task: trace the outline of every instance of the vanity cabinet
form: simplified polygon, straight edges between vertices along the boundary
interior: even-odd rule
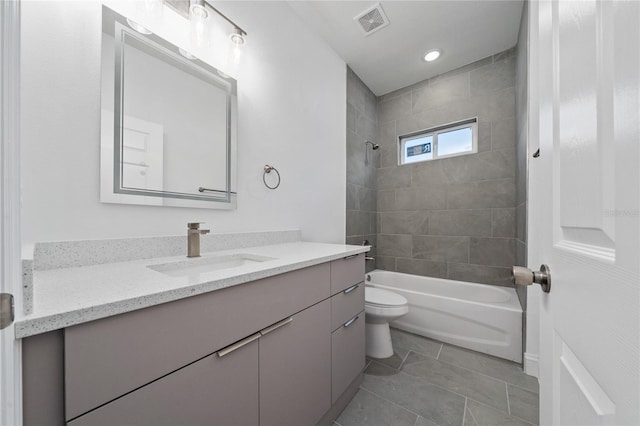
[[[70,327],[53,333],[48,340],[35,336],[24,341],[31,357],[24,362],[25,377],[42,378],[42,369],[50,370],[61,378],[24,389],[24,411],[40,409],[44,400],[52,407],[46,410],[57,418],[49,424],[88,425],[134,424],[139,425],[209,424],[251,426],[330,424],[357,391],[364,366],[364,255],[358,255],[211,292]],[[54,357],[39,347],[64,352]],[[57,419],[63,411],[64,419]]]

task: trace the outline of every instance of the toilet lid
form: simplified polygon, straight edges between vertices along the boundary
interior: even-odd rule
[[[396,293],[382,289],[367,286],[365,289],[365,302],[366,304],[382,306],[400,306],[405,305],[408,303],[406,298]]]

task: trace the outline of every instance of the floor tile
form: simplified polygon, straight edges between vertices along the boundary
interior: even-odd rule
[[[423,417],[440,425],[454,425],[458,426],[462,424],[465,401],[465,398],[433,385],[421,379],[401,372],[395,375],[387,376],[377,376],[365,374],[362,388],[370,391],[380,397],[386,399],[422,416]]]
[[[388,358],[370,358],[371,360],[388,366],[395,369],[399,369],[406,355],[406,352],[402,355],[398,354],[399,353],[394,353],[394,355]]]
[[[337,419],[337,422],[342,426],[367,425],[381,426],[385,425],[402,426],[414,426],[418,416],[401,407],[383,399],[373,394],[365,389],[360,389],[353,399]]]
[[[437,424],[419,415],[416,421],[415,426],[438,426]]]
[[[375,361],[371,361],[367,367],[364,371],[365,374],[376,376],[386,376],[398,374],[398,370],[383,364],[381,364]]]
[[[442,346],[442,343],[420,336],[391,328],[391,336],[394,349],[400,356],[404,357],[410,350],[430,357],[436,358]]]
[[[478,373],[428,357],[424,357],[420,360],[421,354],[410,353],[402,369],[405,373],[422,378],[433,384],[489,405],[508,413],[508,409],[505,382],[500,381]]]
[[[538,394],[507,384],[510,409],[512,415],[537,425],[539,422],[539,399]]]
[[[468,399],[465,415],[465,421],[464,426],[530,426],[530,424],[508,415],[508,414],[479,403],[475,401]]]
[[[477,352],[446,344],[445,343],[437,360],[469,369],[515,385],[538,394],[538,380],[534,377],[528,375],[523,372],[521,366],[513,362],[501,359]]]

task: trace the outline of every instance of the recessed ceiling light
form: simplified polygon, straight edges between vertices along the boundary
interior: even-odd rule
[[[435,49],[428,51],[424,56],[424,60],[428,62],[434,61],[439,58],[441,54],[441,50],[437,49]]]
[[[142,34],[152,34],[152,32],[136,22],[127,18],[127,22],[131,28]]]

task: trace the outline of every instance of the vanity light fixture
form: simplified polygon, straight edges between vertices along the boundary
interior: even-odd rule
[[[148,35],[153,33],[149,30],[136,22],[132,20],[127,18],[126,20],[129,26],[136,31],[142,34]]]
[[[165,4],[189,20],[191,37],[192,41],[198,46],[207,46],[209,43],[209,36],[211,24],[211,12],[215,13],[226,21],[233,27],[229,37],[233,49],[237,51],[242,46],[246,43],[246,38],[247,32],[221,12],[205,0],[163,0]]]
[[[431,62],[434,61],[440,57],[442,53],[440,49],[433,49],[427,52],[426,52],[423,59],[427,62]]]

